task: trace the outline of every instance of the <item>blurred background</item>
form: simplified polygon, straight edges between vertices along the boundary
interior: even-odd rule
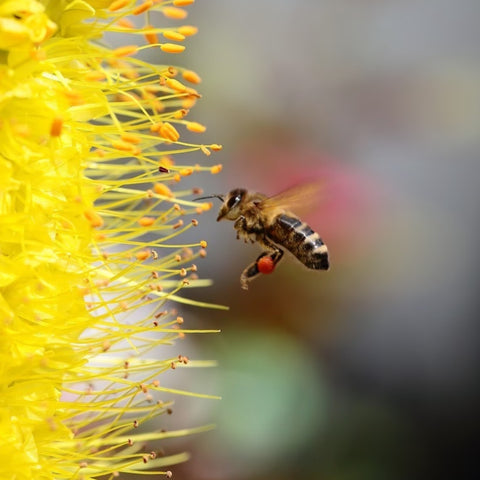
[[[223,401],[178,399],[170,420],[176,429],[215,422],[216,430],[168,443],[165,451],[190,450],[192,461],[173,469],[176,480],[397,479],[478,479],[478,429],[480,330],[479,326],[480,154],[480,2],[476,0],[203,0],[189,7],[188,21],[201,29],[179,61],[200,74],[202,99],[188,117],[209,126],[203,141],[223,143],[224,149],[211,159],[225,164],[221,175],[187,178],[209,193],[223,193],[237,186],[272,194],[306,179],[321,179],[325,184],[324,196],[306,218],[328,245],[332,266],[329,272],[308,271],[289,254],[274,274],[254,280],[248,293],[240,289],[239,276],[244,267],[258,256],[260,248],[236,241],[232,222],[215,223],[216,209],[203,215],[195,237],[208,240],[208,256],[198,264],[201,277],[214,279],[214,287],[185,292],[190,297],[231,306],[229,312],[185,308],[186,328],[221,328],[221,335],[189,336],[181,352],[195,359],[218,359],[216,369],[185,369],[176,376],[181,387],[222,396]],[[197,157],[193,163],[211,160]]]

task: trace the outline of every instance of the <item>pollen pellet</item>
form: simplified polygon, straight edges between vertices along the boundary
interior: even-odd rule
[[[53,137],[57,137],[61,135],[63,124],[63,119],[60,117],[55,117],[52,122],[51,124],[50,131],[50,135]]]
[[[189,122],[186,124],[186,128],[190,131],[197,133],[202,133],[206,131],[206,127],[203,125],[197,122]]]
[[[92,208],[84,211],[84,215],[90,223],[92,227],[96,228],[99,227],[103,226],[104,223],[103,220],[97,212]]]
[[[175,31],[170,31],[170,30],[162,33],[162,34],[166,39],[176,41],[181,41],[185,40],[186,37],[180,33]]]
[[[148,0],[143,3],[139,5],[132,10],[132,14],[135,15],[139,15],[145,12],[150,9],[153,5],[153,1],[152,0]]]
[[[190,70],[186,70],[182,72],[182,77],[187,81],[194,84],[198,84],[201,82],[201,78],[200,77],[196,72]]]
[[[165,17],[172,19],[185,19],[187,16],[187,11],[183,9],[175,7],[165,7],[161,10]]]
[[[115,11],[119,10],[123,8],[129,4],[129,0],[115,0],[109,5],[108,10],[112,12]]]
[[[190,36],[194,35],[198,33],[198,29],[196,26],[190,25],[186,25],[178,27],[177,31],[184,35],[185,36]]]
[[[168,43],[165,43],[160,46],[161,50],[167,53],[180,53],[184,51],[186,47],[184,45],[180,45]]]
[[[213,165],[210,169],[210,172],[213,174],[217,174],[221,172],[223,167],[221,164],[219,164],[214,166]]]
[[[129,56],[134,54],[138,52],[138,47],[134,45],[124,45],[126,46],[119,47],[111,51],[115,57],[122,57]]]
[[[257,267],[259,272],[263,274],[269,274],[273,272],[275,268],[275,265],[273,259],[269,256],[268,255],[261,258],[257,261]]]
[[[138,220],[139,225],[145,227],[153,225],[155,221],[155,218],[151,217],[143,217]]]

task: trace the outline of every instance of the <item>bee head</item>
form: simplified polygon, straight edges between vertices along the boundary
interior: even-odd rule
[[[238,189],[231,190],[226,196],[223,204],[218,214],[217,221],[224,219],[235,220],[240,216],[240,207],[246,193],[245,189],[236,188]]]

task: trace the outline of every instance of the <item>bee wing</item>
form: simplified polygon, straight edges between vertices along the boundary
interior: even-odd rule
[[[309,183],[301,184],[285,190],[275,195],[262,200],[258,205],[261,210],[267,213],[274,213],[276,210],[279,214],[283,211],[299,213],[306,209],[314,207],[319,202],[325,183],[318,181]]]

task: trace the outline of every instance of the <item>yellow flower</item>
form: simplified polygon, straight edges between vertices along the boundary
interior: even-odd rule
[[[161,401],[161,393],[186,393],[168,389],[157,377],[166,370],[194,363],[176,352],[166,359],[157,360],[156,346],[168,345],[188,332],[170,301],[207,305],[185,299],[177,293],[183,288],[210,284],[196,278],[196,259],[205,255],[205,241],[180,244],[175,237],[199,223],[187,215],[200,214],[210,206],[187,200],[193,190],[175,188],[184,176],[201,171],[219,173],[220,165],[191,166],[177,163],[176,158],[181,153],[199,151],[202,156],[222,148],[218,144],[198,145],[182,139],[186,132],[204,132],[203,124],[185,119],[199,95],[193,86],[201,81],[196,72],[169,65],[169,53],[182,52],[184,38],[197,32],[191,25],[160,27],[151,26],[154,10],[175,22],[186,17],[184,6],[193,1],[73,0],[0,0],[0,479],[69,479],[112,478],[120,472],[156,472],[171,475],[164,467],[186,459],[185,454],[159,458],[146,443],[203,429],[161,433],[156,426],[140,430],[134,429],[169,412],[172,404]],[[132,43],[112,49],[105,44],[104,34],[131,34]],[[153,65],[140,57],[142,50],[157,49],[165,65]]]

